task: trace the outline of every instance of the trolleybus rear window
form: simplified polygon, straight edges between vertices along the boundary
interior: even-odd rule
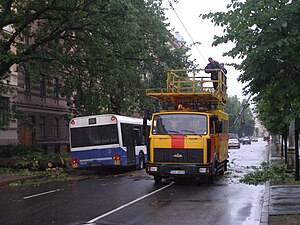
[[[110,125],[95,126],[85,127],[75,128],[71,128],[71,146],[72,148],[81,147],[91,146],[102,145],[117,144],[119,143],[118,139],[117,126],[116,124],[112,124]]]

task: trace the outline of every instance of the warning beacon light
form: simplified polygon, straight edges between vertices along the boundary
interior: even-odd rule
[[[182,104],[178,104],[178,110],[182,110],[183,109],[183,105]]]

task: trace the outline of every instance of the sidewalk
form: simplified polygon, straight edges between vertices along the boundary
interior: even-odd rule
[[[261,217],[260,225],[293,225],[300,224],[300,185],[272,185],[267,181],[264,195],[262,212]],[[269,151],[269,163],[273,165],[284,164],[284,157],[281,156],[281,150],[276,150],[274,143],[268,145]]]

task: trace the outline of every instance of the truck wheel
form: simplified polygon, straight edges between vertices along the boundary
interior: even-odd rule
[[[227,159],[224,163],[224,171],[227,171],[228,170],[227,161]]]
[[[219,171],[219,175],[224,175],[225,167],[224,166],[226,165],[223,165],[221,170]]]
[[[225,160],[222,164],[222,168],[219,172],[219,175],[224,175],[225,171],[227,171],[228,167],[227,169],[227,160]]]
[[[140,170],[144,169],[145,165],[144,157],[143,153],[139,153],[139,161],[137,167],[138,170]]]
[[[154,178],[155,184],[160,184],[162,180],[162,177],[157,175],[154,175]]]

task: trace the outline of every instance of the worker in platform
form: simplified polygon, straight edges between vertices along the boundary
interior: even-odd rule
[[[225,67],[224,68],[224,63],[220,63],[220,68],[222,72],[222,76],[223,82],[222,82],[226,87],[227,85],[227,76],[226,78],[227,71]]]
[[[216,61],[211,57],[209,57],[208,60],[209,62],[205,68],[205,72],[211,74],[211,80],[218,80],[218,71],[216,70],[210,70],[213,69],[220,69],[220,66],[218,62]],[[218,82],[217,81],[213,81],[213,86],[215,90],[217,90],[218,84]]]

